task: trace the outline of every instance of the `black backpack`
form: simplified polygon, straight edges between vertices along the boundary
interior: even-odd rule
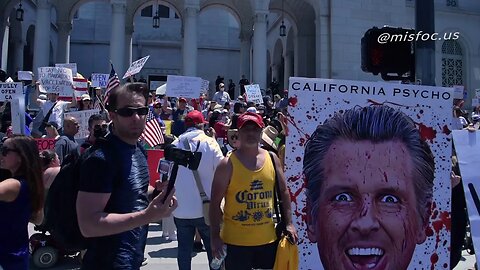
[[[86,249],[87,245],[87,239],[81,233],[79,228],[76,210],[76,201],[79,188],[81,165],[96,149],[103,149],[107,157],[116,158],[115,149],[107,139],[103,138],[98,138],[95,143],[90,147],[80,156],[70,155],[66,157],[59,172],[55,178],[47,194],[45,205],[45,215],[44,224],[45,228],[52,236],[55,241],[67,250],[79,250]]]

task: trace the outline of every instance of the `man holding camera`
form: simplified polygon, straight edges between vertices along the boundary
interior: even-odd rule
[[[178,254],[177,259],[179,270],[191,269],[191,255],[194,241],[195,229],[198,229],[205,246],[210,263],[212,257],[210,243],[210,229],[205,220],[209,216],[204,216],[203,209],[203,204],[207,202],[200,194],[200,189],[204,190],[206,197],[210,198],[210,194],[214,172],[217,166],[223,157],[221,150],[215,139],[206,135],[203,130],[206,122],[201,112],[194,109],[185,116],[185,124],[187,129],[173,144],[177,148],[192,152],[201,154],[201,158],[195,171],[183,166],[179,166],[175,186],[178,205],[177,209],[173,212],[174,220],[177,228],[178,248]],[[194,173],[197,174],[198,182],[195,178]],[[184,161],[174,161],[181,164]]]
[[[91,146],[95,144],[96,138],[102,137],[106,135],[108,132],[108,125],[103,115],[99,114],[94,114],[89,117],[88,122],[88,127],[89,135],[81,145],[80,148],[80,154],[84,153],[85,150]]]

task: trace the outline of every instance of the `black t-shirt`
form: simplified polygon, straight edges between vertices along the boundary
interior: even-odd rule
[[[112,144],[110,149],[115,149],[112,154],[100,149],[93,152],[82,165],[80,177],[80,191],[95,193],[110,193],[111,195],[105,209],[106,213],[128,213],[141,211],[148,206],[147,192],[149,181],[148,165],[144,151],[140,147],[127,144],[115,136],[109,135],[107,139]],[[148,230],[148,224],[135,229],[111,236],[91,238],[87,251],[82,263],[82,269],[139,269],[143,260]]]

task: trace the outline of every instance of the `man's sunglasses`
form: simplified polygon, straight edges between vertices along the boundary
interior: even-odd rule
[[[129,108],[128,107],[124,108],[116,109],[115,112],[119,115],[123,117],[130,117],[135,113],[140,116],[144,116],[148,114],[149,108],[147,107],[133,108]]]
[[[9,148],[4,146],[3,146],[1,147],[0,148],[0,152],[2,156],[7,156],[9,152],[14,152],[18,153],[18,150]]]

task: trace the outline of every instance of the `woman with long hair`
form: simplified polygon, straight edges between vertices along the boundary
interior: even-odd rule
[[[28,269],[28,260],[29,256],[28,241],[28,221],[39,225],[43,218],[44,187],[42,181],[42,166],[36,141],[30,137],[16,135],[7,139],[0,148],[0,167],[9,170],[12,177],[0,182],[0,214],[2,218],[0,222],[0,265],[5,269]]]

